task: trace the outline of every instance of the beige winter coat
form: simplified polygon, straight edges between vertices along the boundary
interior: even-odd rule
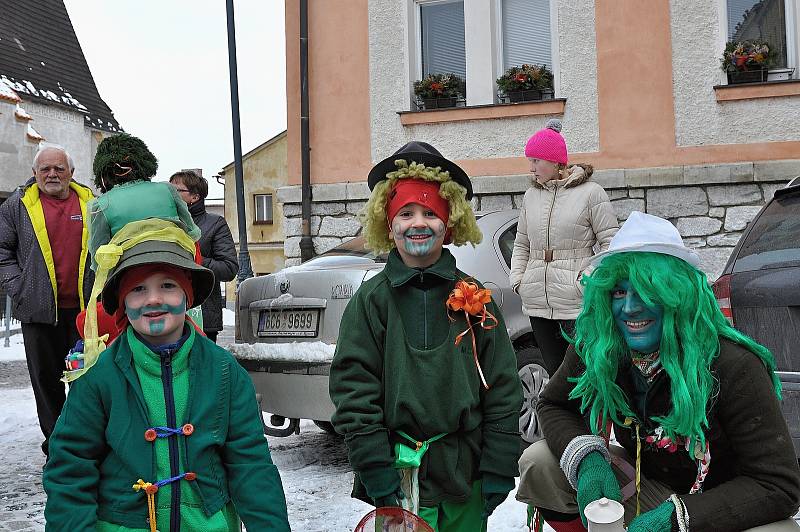
[[[599,184],[589,181],[593,170],[589,165],[576,165],[569,168],[570,174],[568,178],[542,184],[537,181],[526,191],[520,214],[511,262],[510,284],[521,297],[524,313],[531,316],[553,319],[575,319],[581,310],[583,291],[578,279],[588,265],[592,254],[605,250],[618,229],[618,221],[605,191]]]

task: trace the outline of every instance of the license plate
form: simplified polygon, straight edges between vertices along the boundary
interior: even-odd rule
[[[283,309],[281,310],[261,310],[258,331],[258,336],[273,337],[317,337],[318,331],[320,309]]]

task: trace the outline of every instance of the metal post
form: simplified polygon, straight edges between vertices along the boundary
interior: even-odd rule
[[[5,336],[4,347],[10,347],[10,332],[11,312],[11,308],[12,303],[10,295],[6,294],[5,299],[5,310],[4,314],[5,328]]]
[[[234,11],[233,0],[227,0],[227,25],[231,105],[233,132],[235,182],[238,222],[239,244],[239,252],[238,256],[239,262],[238,283],[253,276],[250,258],[248,250],[242,160],[240,121],[238,93],[238,79],[237,68]]]
[[[314,257],[313,239],[310,230],[311,206],[310,159],[308,81],[308,4],[307,0],[300,0],[300,77],[301,99],[301,190],[302,194],[301,215],[301,239],[299,244],[302,263]]]

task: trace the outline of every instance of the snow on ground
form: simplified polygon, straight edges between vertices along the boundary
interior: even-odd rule
[[[0,334],[0,362],[4,361],[25,360],[25,353],[23,343],[23,338],[20,332],[9,337],[9,347],[4,347],[6,338],[4,332]]]
[[[273,460],[280,472],[286,496],[292,530],[307,532],[351,532],[363,516],[371,510],[370,506],[349,496],[352,485],[352,473],[343,441],[338,437],[327,434],[308,421],[302,421],[300,434],[284,438],[268,438]],[[44,522],[42,514],[45,499],[41,485],[41,470],[44,460],[39,448],[41,438],[31,388],[17,389],[0,389],[0,404],[5,405],[0,412],[0,446],[4,453],[4,460],[0,464],[0,486],[14,487],[6,491],[0,488],[0,527],[26,523],[26,527],[11,529],[20,530],[42,531]],[[514,500],[512,495],[499,507],[489,521],[489,530],[504,532],[527,532],[525,524],[525,505]]]
[[[234,327],[235,325],[235,312],[227,308],[222,308],[223,316],[223,326]]]

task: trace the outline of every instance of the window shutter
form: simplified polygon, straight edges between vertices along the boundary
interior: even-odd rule
[[[502,20],[503,54],[504,69],[523,64],[544,64],[552,70],[551,38],[550,23],[550,0],[502,0]]]
[[[425,5],[420,5],[421,31],[422,67],[423,78],[429,74],[439,74],[454,73],[466,80],[464,9],[463,1],[439,4]]]

